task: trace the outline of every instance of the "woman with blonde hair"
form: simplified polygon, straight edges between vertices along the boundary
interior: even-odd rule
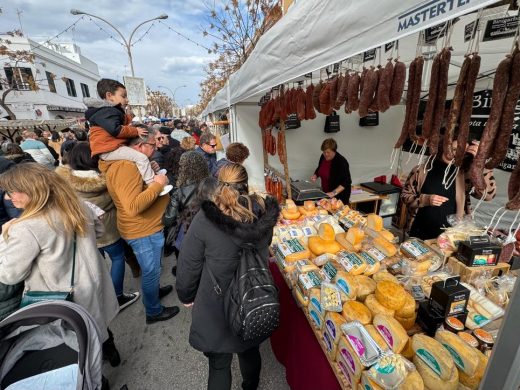
[[[259,346],[260,342],[256,340],[244,342],[231,331],[224,313],[224,301],[215,291],[207,267],[211,269],[224,295],[237,269],[240,258],[240,245],[246,243],[254,243],[261,257],[267,259],[273,230],[279,216],[279,206],[274,198],[269,197],[264,200],[255,195],[248,195],[248,177],[246,169],[238,164],[229,164],[222,168],[219,174],[217,187],[212,201],[203,201],[201,209],[195,216],[185,237],[180,251],[177,274],[177,290],[179,299],[188,307],[193,307],[191,327],[189,341],[192,347],[204,353],[209,362],[208,390],[226,390],[231,388],[231,364],[233,353],[237,353],[243,379],[242,388],[246,390],[253,390],[258,388],[261,365]]]
[[[112,337],[109,340],[108,325],[118,312],[118,305],[108,268],[97,249],[96,242],[96,233],[102,233],[102,226],[95,216],[80,200],[68,183],[56,173],[36,163],[26,163],[15,166],[0,176],[0,187],[6,192],[17,208],[22,208],[23,212],[19,218],[11,220],[2,226],[2,234],[0,238],[0,282],[13,285],[23,281],[25,285],[25,291],[69,291],[73,269],[73,258],[75,264],[74,277],[73,301],[82,306],[95,318],[101,332],[101,340],[110,342],[114,348]]]

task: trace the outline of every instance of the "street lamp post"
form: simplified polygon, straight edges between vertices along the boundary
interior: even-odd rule
[[[169,91],[172,95],[172,114],[175,115],[174,104],[176,104],[175,95],[175,94],[178,89],[187,87],[186,85],[182,85],[177,87],[172,91],[170,88],[165,86],[159,85],[158,88],[163,88]]]
[[[131,69],[131,73],[133,78],[135,75],[134,70],[132,53],[131,52],[132,40],[135,33],[140,27],[147,23],[157,20],[163,20],[168,18],[168,15],[164,14],[158,16],[152,19],[146,20],[135,27],[133,31],[132,31],[128,40],[125,37],[113,24],[106,20],[98,16],[85,12],[75,9],[71,9],[70,12],[73,15],[86,15],[100,20],[107,24],[117,32],[122,39],[124,43],[127,53]]]

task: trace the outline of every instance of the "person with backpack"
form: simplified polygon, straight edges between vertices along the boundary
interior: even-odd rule
[[[280,210],[277,201],[269,196],[265,200],[255,195],[248,196],[248,177],[246,169],[238,164],[229,164],[221,169],[213,201],[203,201],[201,209],[195,216],[185,237],[179,255],[176,287],[179,299],[186,307],[192,307],[192,321],[189,340],[191,346],[204,353],[209,362],[208,390],[226,390],[231,388],[231,365],[233,354],[237,352],[243,380],[242,388],[246,390],[258,389],[261,366],[259,346],[277,326],[279,315],[278,295],[268,268],[269,247]],[[243,286],[239,280],[250,282],[254,292],[261,292],[261,299],[242,301]],[[244,320],[245,316],[256,319],[260,326],[256,327],[251,323]],[[236,310],[238,304],[244,309],[240,313]],[[256,262],[254,269],[251,273],[251,262]],[[259,303],[255,308],[249,302]],[[246,296],[252,291],[248,288]],[[238,323],[245,326],[234,326]]]

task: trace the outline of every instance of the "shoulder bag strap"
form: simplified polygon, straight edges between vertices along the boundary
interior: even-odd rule
[[[74,233],[73,248],[73,256],[72,261],[73,259],[71,277],[71,281],[70,286],[72,291],[74,289],[75,281],[74,283],[75,270],[76,252],[76,232]]]

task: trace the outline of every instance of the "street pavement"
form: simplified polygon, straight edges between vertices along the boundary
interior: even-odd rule
[[[179,303],[175,290],[161,301],[167,306],[176,305],[180,306],[180,313],[172,319],[146,326],[144,308],[140,299],[118,315],[110,327],[114,334],[116,344],[121,356],[122,362],[119,367],[112,368],[106,361],[103,366],[103,373],[109,380],[111,390],[120,390],[125,384],[129,390],[160,390],[164,389],[183,390],[205,390],[207,385],[207,360],[202,353],[193,349],[188,342],[189,330],[191,322],[191,311]],[[262,361],[262,370],[259,390],[289,390],[285,377],[285,369],[274,357],[269,341],[261,345]],[[170,269],[175,262],[175,256],[163,260],[163,268],[161,285],[174,284],[175,280]],[[125,291],[130,292],[139,290],[139,279],[134,279],[127,268],[125,279]],[[237,359],[235,355],[232,368],[233,380],[232,389],[241,389],[241,378]]]

